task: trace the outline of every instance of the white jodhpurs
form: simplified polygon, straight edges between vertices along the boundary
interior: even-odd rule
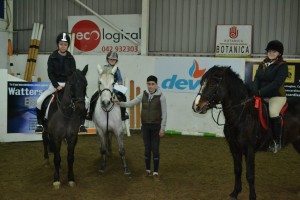
[[[42,104],[46,97],[55,92],[56,90],[56,88],[51,84],[50,84],[47,90],[46,90],[41,94],[37,100],[36,106],[40,111],[41,109]],[[58,84],[63,87],[65,86],[65,83],[61,82],[58,83]]]

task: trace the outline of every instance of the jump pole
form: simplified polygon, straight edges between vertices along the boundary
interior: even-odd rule
[[[31,62],[32,51],[33,49],[32,48],[34,44],[34,40],[35,32],[37,24],[38,23],[34,23],[32,32],[31,39],[28,52],[28,56],[26,66],[24,77],[24,80],[27,80],[29,70],[30,60]]]

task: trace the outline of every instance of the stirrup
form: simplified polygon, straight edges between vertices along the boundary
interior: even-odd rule
[[[83,125],[81,125],[79,129],[79,132],[87,132],[87,130],[85,126]]]
[[[39,124],[36,126],[35,133],[40,134],[42,134],[44,132],[44,128],[43,125],[39,125]]]
[[[127,111],[122,117],[121,115],[122,121],[128,120],[126,119],[129,119],[129,117],[127,113]]]

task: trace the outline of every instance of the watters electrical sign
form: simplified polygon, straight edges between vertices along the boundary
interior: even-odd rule
[[[119,32],[95,16],[69,16],[68,21],[69,33],[75,33],[74,54],[97,54],[101,53],[105,54],[110,51],[115,51],[121,54],[136,54],[140,53],[140,46],[130,40],[134,40],[140,43],[141,37],[141,15],[137,14],[130,15],[103,15],[101,16],[117,27],[125,33],[123,34]]]
[[[200,88],[200,83],[201,79],[205,72],[215,65],[224,66],[229,66],[242,77],[244,77],[244,70],[245,63],[244,59],[239,59],[231,58],[233,59],[219,58],[175,58],[169,57],[171,58],[157,58],[155,66],[155,73],[158,78],[160,87],[163,91],[178,92],[184,92],[197,93]]]

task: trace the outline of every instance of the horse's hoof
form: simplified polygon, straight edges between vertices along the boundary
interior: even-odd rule
[[[50,164],[49,159],[45,159],[44,162],[44,164],[43,164],[45,168],[50,168]]]
[[[60,189],[61,184],[60,181],[56,181],[54,182],[53,183],[53,188],[56,189]]]
[[[132,173],[128,170],[130,169],[126,169],[125,171],[124,169],[124,175],[130,175]]]
[[[69,181],[68,184],[70,187],[75,187],[76,185],[75,181]]]

